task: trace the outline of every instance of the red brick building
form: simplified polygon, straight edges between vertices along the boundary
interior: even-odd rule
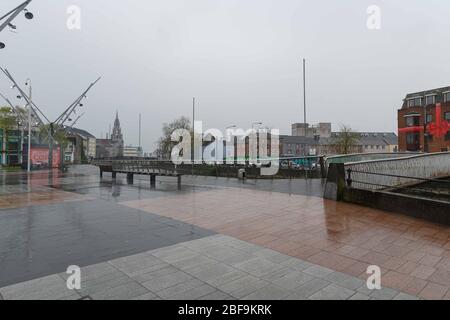
[[[399,151],[416,151],[433,152],[450,151],[450,86],[442,88],[408,94],[404,100],[402,108],[398,110],[398,127]]]

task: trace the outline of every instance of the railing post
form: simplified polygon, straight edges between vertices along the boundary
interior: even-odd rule
[[[129,172],[127,174],[127,183],[129,184],[133,184],[133,173]]]
[[[156,186],[156,176],[155,174],[151,174],[150,177],[150,184],[151,188],[155,188]]]
[[[326,178],[326,171],[324,158],[323,156],[319,158],[319,162],[321,174],[321,178]]]

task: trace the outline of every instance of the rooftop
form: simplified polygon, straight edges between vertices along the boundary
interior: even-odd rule
[[[423,97],[428,95],[437,94],[441,94],[446,92],[450,92],[450,86],[446,86],[446,87],[437,88],[428,90],[411,93],[407,94],[404,100],[405,100],[416,97]]]

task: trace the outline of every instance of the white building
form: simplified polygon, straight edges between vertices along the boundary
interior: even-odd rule
[[[142,147],[128,146],[124,146],[123,151],[123,156],[126,157],[143,157]]]

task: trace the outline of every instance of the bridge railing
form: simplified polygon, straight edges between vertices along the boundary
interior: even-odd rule
[[[170,162],[159,161],[149,160],[113,160],[112,167],[113,171],[122,171],[140,173],[161,173],[167,174],[171,173],[173,174],[177,174],[177,165]]]
[[[348,187],[360,189],[379,190],[410,185],[428,181],[430,182],[437,181],[444,183],[449,181],[437,179],[450,176],[450,152],[423,154],[394,159],[373,160],[345,163],[344,166],[346,174],[346,182]]]

